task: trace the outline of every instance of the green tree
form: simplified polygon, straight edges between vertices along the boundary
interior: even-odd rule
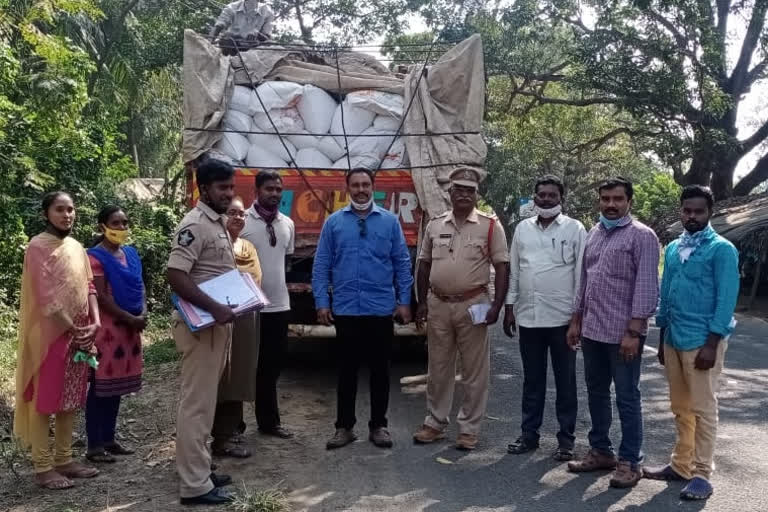
[[[669,173],[660,172],[655,174],[635,187],[633,214],[637,216],[641,221],[647,224],[651,224],[666,216],[678,206],[681,191],[681,187],[677,184]]]

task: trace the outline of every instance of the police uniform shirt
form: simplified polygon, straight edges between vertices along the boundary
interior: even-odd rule
[[[442,295],[451,295],[464,293],[488,285],[490,278],[490,265],[509,261],[506,238],[502,227],[498,220],[475,209],[459,228],[456,222],[452,211],[431,220],[426,228],[419,258],[423,261],[431,262],[430,285],[435,292]],[[490,248],[488,243],[490,223],[494,223]]]
[[[188,274],[193,281],[198,284],[236,268],[235,258],[231,241],[225,223],[225,217],[215,212],[200,200],[196,207],[189,212],[182,220],[179,228],[174,236],[167,267],[180,270]]]

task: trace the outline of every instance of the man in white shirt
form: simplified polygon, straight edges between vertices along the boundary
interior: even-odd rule
[[[521,454],[538,448],[546,394],[548,350],[551,358],[556,387],[556,414],[561,430],[557,433],[558,447],[553,456],[559,462],[573,459],[574,435],[577,412],[575,367],[576,353],[567,346],[566,335],[572,313],[573,299],[579,287],[583,252],[587,234],[581,223],[561,213],[565,190],[562,181],[557,176],[544,176],[537,181],[534,190],[535,216],[520,222],[515,231],[510,250],[510,284],[505,307],[504,332],[513,338],[515,326],[519,326],[519,343],[524,373],[522,405],[522,435],[508,447],[508,453]]]
[[[216,21],[210,33],[211,38],[215,38],[220,34],[226,45],[228,39],[235,39],[238,44],[248,48],[259,42],[268,41],[272,35],[275,14],[266,3],[260,3],[256,0],[238,0],[225,6]]]
[[[260,171],[256,178],[256,199],[247,213],[245,226],[240,236],[253,244],[257,251],[263,274],[262,288],[271,304],[261,311],[260,348],[257,375],[255,409],[258,428],[261,433],[287,439],[294,435],[281,426],[277,394],[277,383],[282,367],[283,347],[288,329],[290,303],[286,280],[287,257],[294,253],[295,229],[293,221],[279,211],[283,188],[282,179],[277,171]]]

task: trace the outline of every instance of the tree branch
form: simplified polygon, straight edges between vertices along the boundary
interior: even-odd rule
[[[755,50],[759,42],[762,31],[765,24],[766,13],[768,10],[768,0],[756,0],[752,10],[752,14],[742,46],[739,58],[730,79],[730,92],[733,97],[738,97],[745,91],[749,84],[746,81],[750,64]]]
[[[745,155],[764,141],[768,136],[768,121],[766,121],[758,130],[745,140],[740,142],[739,152],[741,156]]]
[[[586,150],[590,152],[596,151],[609,142],[620,135],[625,134],[631,134],[632,132],[629,128],[621,127],[622,128],[617,128],[600,137],[593,139],[581,144],[576,145],[566,151],[573,153],[580,152]]]
[[[717,29],[719,36],[720,40],[724,43],[726,39],[727,33],[728,18],[731,2],[730,0],[717,0]]]
[[[746,78],[745,89],[754,84],[757,80],[761,79],[763,75],[768,67],[768,59],[764,59],[753,67],[747,74]]]
[[[694,63],[698,65],[698,59],[694,52],[690,50],[688,43],[689,43],[688,39],[682,34],[672,22],[660,14],[650,9],[646,10],[646,12],[650,17],[664,27],[673,37],[681,53],[689,57]]]
[[[768,179],[768,155],[765,155],[759,160],[750,172],[737,183],[733,190],[734,196],[743,196],[747,195],[756,187]]]
[[[581,99],[566,99],[545,97],[536,92],[519,90],[517,93],[523,96],[533,97],[543,104],[551,104],[575,106],[587,106],[601,104],[621,104],[627,101],[625,100],[627,99],[606,97],[597,97]]]

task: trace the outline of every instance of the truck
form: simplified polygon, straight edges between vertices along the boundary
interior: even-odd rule
[[[242,99],[265,82],[283,81],[321,88],[342,102],[352,93],[377,91],[403,96],[403,113],[399,127],[392,135],[401,137],[409,160],[407,168],[379,169],[376,173],[374,201],[399,217],[415,269],[420,234],[427,220],[446,211],[450,206],[446,192],[450,172],[458,166],[473,165],[484,178],[483,167],[486,151],[481,132],[485,95],[485,77],[481,39],[475,35],[455,45],[429,66],[413,66],[405,76],[390,73],[371,57],[355,52],[339,56],[339,48],[318,49],[299,45],[275,45],[226,56],[206,38],[186,30],[184,50],[184,133],[183,156],[187,163],[186,202],[191,208],[199,196],[192,165],[199,156],[214,151],[228,132],[263,136],[265,128],[243,132],[226,127],[225,117],[237,91],[239,95],[238,106],[252,105],[254,112],[268,109],[260,98],[255,106]],[[277,166],[284,188],[280,211],[294,220],[296,232],[295,248],[287,278],[291,301],[289,334],[296,337],[334,337],[335,329],[317,324],[311,285],[313,258],[323,224],[328,215],[348,204],[344,168],[309,168]],[[235,162],[235,192],[248,206],[254,201],[256,176],[262,169],[275,169],[274,164]],[[423,336],[412,323],[394,326],[396,336]],[[342,141],[352,141],[358,135],[345,130]],[[339,137],[332,131],[318,137]],[[271,133],[280,136],[275,123]],[[258,148],[271,149],[253,142]]]

